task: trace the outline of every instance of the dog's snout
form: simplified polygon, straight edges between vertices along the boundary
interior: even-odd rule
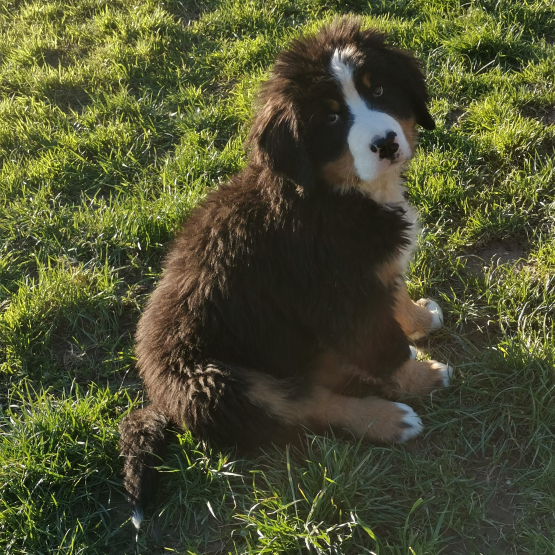
[[[394,160],[395,154],[399,148],[399,145],[396,141],[397,133],[390,131],[386,133],[385,137],[376,137],[372,142],[370,146],[371,151],[375,153],[379,151],[379,155],[380,159],[387,159]]]

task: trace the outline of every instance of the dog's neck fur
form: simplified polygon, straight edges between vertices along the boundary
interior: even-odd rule
[[[358,185],[359,190],[371,198],[380,205],[387,205],[392,204],[401,205],[408,204],[405,197],[406,189],[399,170],[394,169],[370,181],[360,181]]]
[[[407,232],[409,240],[409,245],[402,250],[397,260],[399,266],[402,273],[406,272],[417,242],[417,237],[419,232],[418,217],[416,211],[409,202],[406,194],[407,190],[401,175],[402,168],[396,168],[370,181],[359,181],[356,186],[344,187],[340,188],[344,192],[356,189],[363,193],[382,206],[387,209],[394,209],[401,208],[404,213],[403,218],[411,225]]]

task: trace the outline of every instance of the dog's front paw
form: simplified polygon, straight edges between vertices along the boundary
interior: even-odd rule
[[[395,403],[402,413],[402,415],[397,425],[400,432],[395,436],[394,441],[396,443],[402,443],[419,435],[423,429],[423,425],[420,418],[411,407],[403,403],[396,402]]]
[[[421,299],[415,304],[427,310],[429,314],[429,321],[425,328],[416,331],[407,336],[412,340],[422,339],[430,333],[442,327],[444,319],[442,310],[436,302],[429,299]]]
[[[436,382],[437,387],[449,387],[453,374],[453,369],[451,366],[435,361],[431,361],[430,367],[433,371],[437,372],[438,378]]]
[[[449,386],[453,375],[453,367],[434,360],[418,361],[420,360],[408,359],[392,376],[392,382],[394,385],[387,392],[389,396],[393,397],[405,394],[423,395],[431,393],[436,389]]]
[[[424,302],[423,306],[432,314],[432,322],[429,331],[433,331],[442,327],[444,321],[442,309],[440,307],[436,302],[428,299],[422,299]]]

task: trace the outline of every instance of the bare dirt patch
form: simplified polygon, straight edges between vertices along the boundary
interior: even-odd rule
[[[555,125],[555,108],[551,108],[551,110],[542,118],[543,122],[547,125]]]
[[[522,110],[522,114],[526,117],[533,119],[541,123],[546,126],[555,125],[555,105],[550,107],[526,107]]]
[[[513,264],[523,260],[525,255],[524,251],[519,246],[518,241],[511,239],[507,241],[494,243],[491,247],[483,250],[480,254],[481,259],[488,265]]]
[[[185,28],[191,25],[195,22],[199,20],[202,15],[210,9],[210,8],[207,2],[197,2],[193,4],[192,2],[171,1],[166,3],[165,8],[167,11],[173,15],[175,21]]]
[[[496,241],[487,247],[473,254],[466,257],[467,268],[470,273],[475,275],[497,266],[512,266],[515,272],[519,272],[527,265],[526,252],[516,239],[510,238],[500,241]]]
[[[40,58],[36,61],[41,65],[45,65],[56,68],[60,67],[65,68],[69,67],[85,57],[89,54],[89,49],[75,44],[66,42],[55,48],[43,48],[40,54]]]
[[[468,111],[460,108],[457,108],[450,111],[446,116],[445,123],[448,130],[457,125],[467,117]]]

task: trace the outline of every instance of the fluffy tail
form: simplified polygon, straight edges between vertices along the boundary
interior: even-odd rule
[[[129,501],[133,508],[132,522],[138,530],[143,518],[143,511],[153,497],[156,489],[157,473],[155,466],[159,465],[165,453],[165,432],[168,425],[168,420],[165,414],[156,406],[150,406],[134,411],[120,424],[120,452],[124,460],[123,474],[124,478],[124,486],[127,492]]]

